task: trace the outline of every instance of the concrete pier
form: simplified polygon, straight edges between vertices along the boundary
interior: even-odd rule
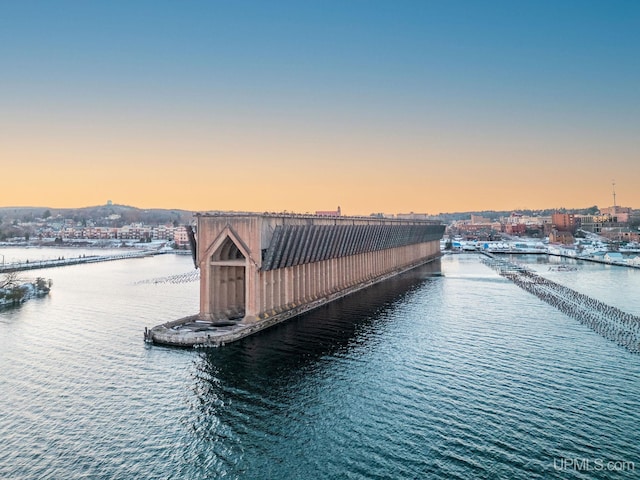
[[[437,222],[381,219],[362,217],[332,217],[244,213],[240,214],[197,214],[197,245],[196,264],[200,271],[200,312],[196,315],[155,327],[146,333],[145,338],[156,343],[189,346],[204,344],[217,345],[230,342],[417,266],[440,256],[440,243],[445,227]]]

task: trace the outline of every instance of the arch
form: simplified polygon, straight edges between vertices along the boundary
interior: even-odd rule
[[[211,261],[219,261],[236,260],[240,259],[244,260],[245,257],[233,240],[228,236],[226,236],[221,245],[215,250],[211,256]]]
[[[230,236],[227,235],[209,257],[210,312],[213,320],[230,319],[240,319],[245,316],[246,308],[246,258],[239,247]]]

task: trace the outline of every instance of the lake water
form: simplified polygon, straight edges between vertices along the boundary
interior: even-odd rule
[[[480,263],[476,255],[454,255],[333,303],[237,343],[218,349],[184,350],[144,345],[143,328],[198,312],[198,283],[151,283],[142,281],[192,271],[193,265],[190,256],[163,256],[25,272],[28,277],[42,276],[54,280],[50,297],[31,300],[18,308],[0,311],[0,479],[203,479],[226,478],[252,479],[417,478],[452,479],[640,478],[640,355],[633,355],[522,290]],[[551,272],[546,256],[516,257],[549,278],[639,315],[640,270],[580,263],[576,272]],[[443,276],[430,275],[441,268]]]

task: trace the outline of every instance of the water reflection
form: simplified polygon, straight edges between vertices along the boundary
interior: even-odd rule
[[[312,367],[319,359],[344,353],[351,347],[375,333],[376,324],[391,317],[388,313],[405,302],[407,297],[440,272],[440,262],[436,261],[389,280],[343,298],[228,346],[203,350],[199,356],[198,371],[215,372],[214,376],[226,384],[239,388],[249,384],[254,388],[257,381],[269,381],[269,389],[273,388],[273,380],[286,381],[289,375],[295,377],[298,371]]]
[[[393,311],[426,282],[434,281],[434,275],[440,274],[440,262],[436,261],[336,301],[226,347],[202,350],[194,361],[190,427],[200,446],[196,449],[213,455],[199,461],[216,469],[218,474],[228,474],[232,471],[244,471],[245,452],[258,450],[265,454],[265,442],[282,440],[281,419],[304,418],[309,413],[301,402],[313,402],[325,385],[330,365],[353,353],[355,348],[366,348],[367,342],[375,342],[393,316]]]

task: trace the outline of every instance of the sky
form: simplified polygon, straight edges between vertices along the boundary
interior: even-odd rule
[[[80,207],[114,203],[146,208],[294,212],[342,209],[343,214],[397,213],[599,207],[612,206],[614,181],[617,205],[640,207],[640,2],[634,0],[408,1],[343,0],[339,1],[182,1],[144,0],[74,1],[0,0],[0,206]]]

